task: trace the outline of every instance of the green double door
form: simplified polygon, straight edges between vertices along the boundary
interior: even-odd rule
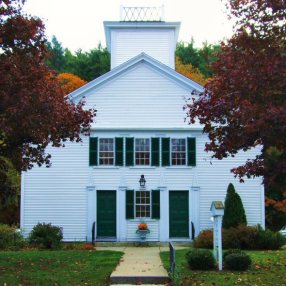
[[[116,191],[97,191],[97,238],[115,238],[116,236]]]
[[[170,238],[189,238],[189,195],[188,191],[170,191],[169,194],[169,234]]]

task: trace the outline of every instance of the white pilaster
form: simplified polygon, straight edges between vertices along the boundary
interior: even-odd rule
[[[191,222],[193,222],[194,226],[195,232],[194,236],[196,237],[199,234],[200,230],[200,187],[196,186],[192,186],[190,189],[189,203],[190,211],[190,235],[191,233]]]
[[[87,193],[87,199],[88,203],[87,210],[87,240],[90,241],[92,240],[92,225],[94,221],[96,226],[96,190],[95,186],[88,186],[86,187]],[[95,238],[96,236],[96,227],[95,228]]]

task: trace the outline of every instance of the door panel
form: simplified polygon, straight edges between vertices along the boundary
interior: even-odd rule
[[[188,191],[170,191],[169,194],[169,236],[172,238],[189,238],[189,195]]]
[[[116,191],[97,191],[97,236],[98,238],[103,237],[116,237]]]

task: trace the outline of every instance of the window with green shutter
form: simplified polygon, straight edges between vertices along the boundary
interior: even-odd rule
[[[127,190],[126,193],[126,219],[134,219],[134,190]]]
[[[162,166],[170,166],[170,138],[162,138]]]
[[[155,219],[160,219],[160,190],[152,190],[152,218]]]
[[[188,137],[187,141],[188,155],[188,166],[196,166],[196,138],[192,138]]]
[[[98,138],[96,137],[90,137],[89,142],[89,166],[96,166],[97,164],[97,156],[98,142]]]
[[[152,166],[157,166],[158,168],[159,164],[159,147],[160,149],[159,144],[160,146],[159,142],[159,138],[152,138],[151,141],[151,148],[152,152],[151,163]]]
[[[115,165],[118,166],[123,166],[123,138],[116,137],[115,140]]]
[[[126,138],[126,166],[134,166],[134,138]]]

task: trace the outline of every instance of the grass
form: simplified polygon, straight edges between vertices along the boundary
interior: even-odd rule
[[[109,276],[119,262],[122,252],[106,251],[34,251],[18,251],[20,252],[6,251],[0,252],[0,285],[34,285],[51,285],[55,286],[74,285],[109,285]]]
[[[223,270],[222,272],[216,271],[196,271],[190,270],[186,262],[185,256],[188,251],[189,250],[185,249],[176,251],[176,264],[175,285],[188,286],[219,286],[238,285],[265,286],[271,285],[278,286],[286,285],[286,249],[278,251],[245,251],[251,256],[252,262],[252,266],[248,271],[242,272],[231,271]],[[161,252],[161,258],[166,269],[169,269],[169,252]]]

